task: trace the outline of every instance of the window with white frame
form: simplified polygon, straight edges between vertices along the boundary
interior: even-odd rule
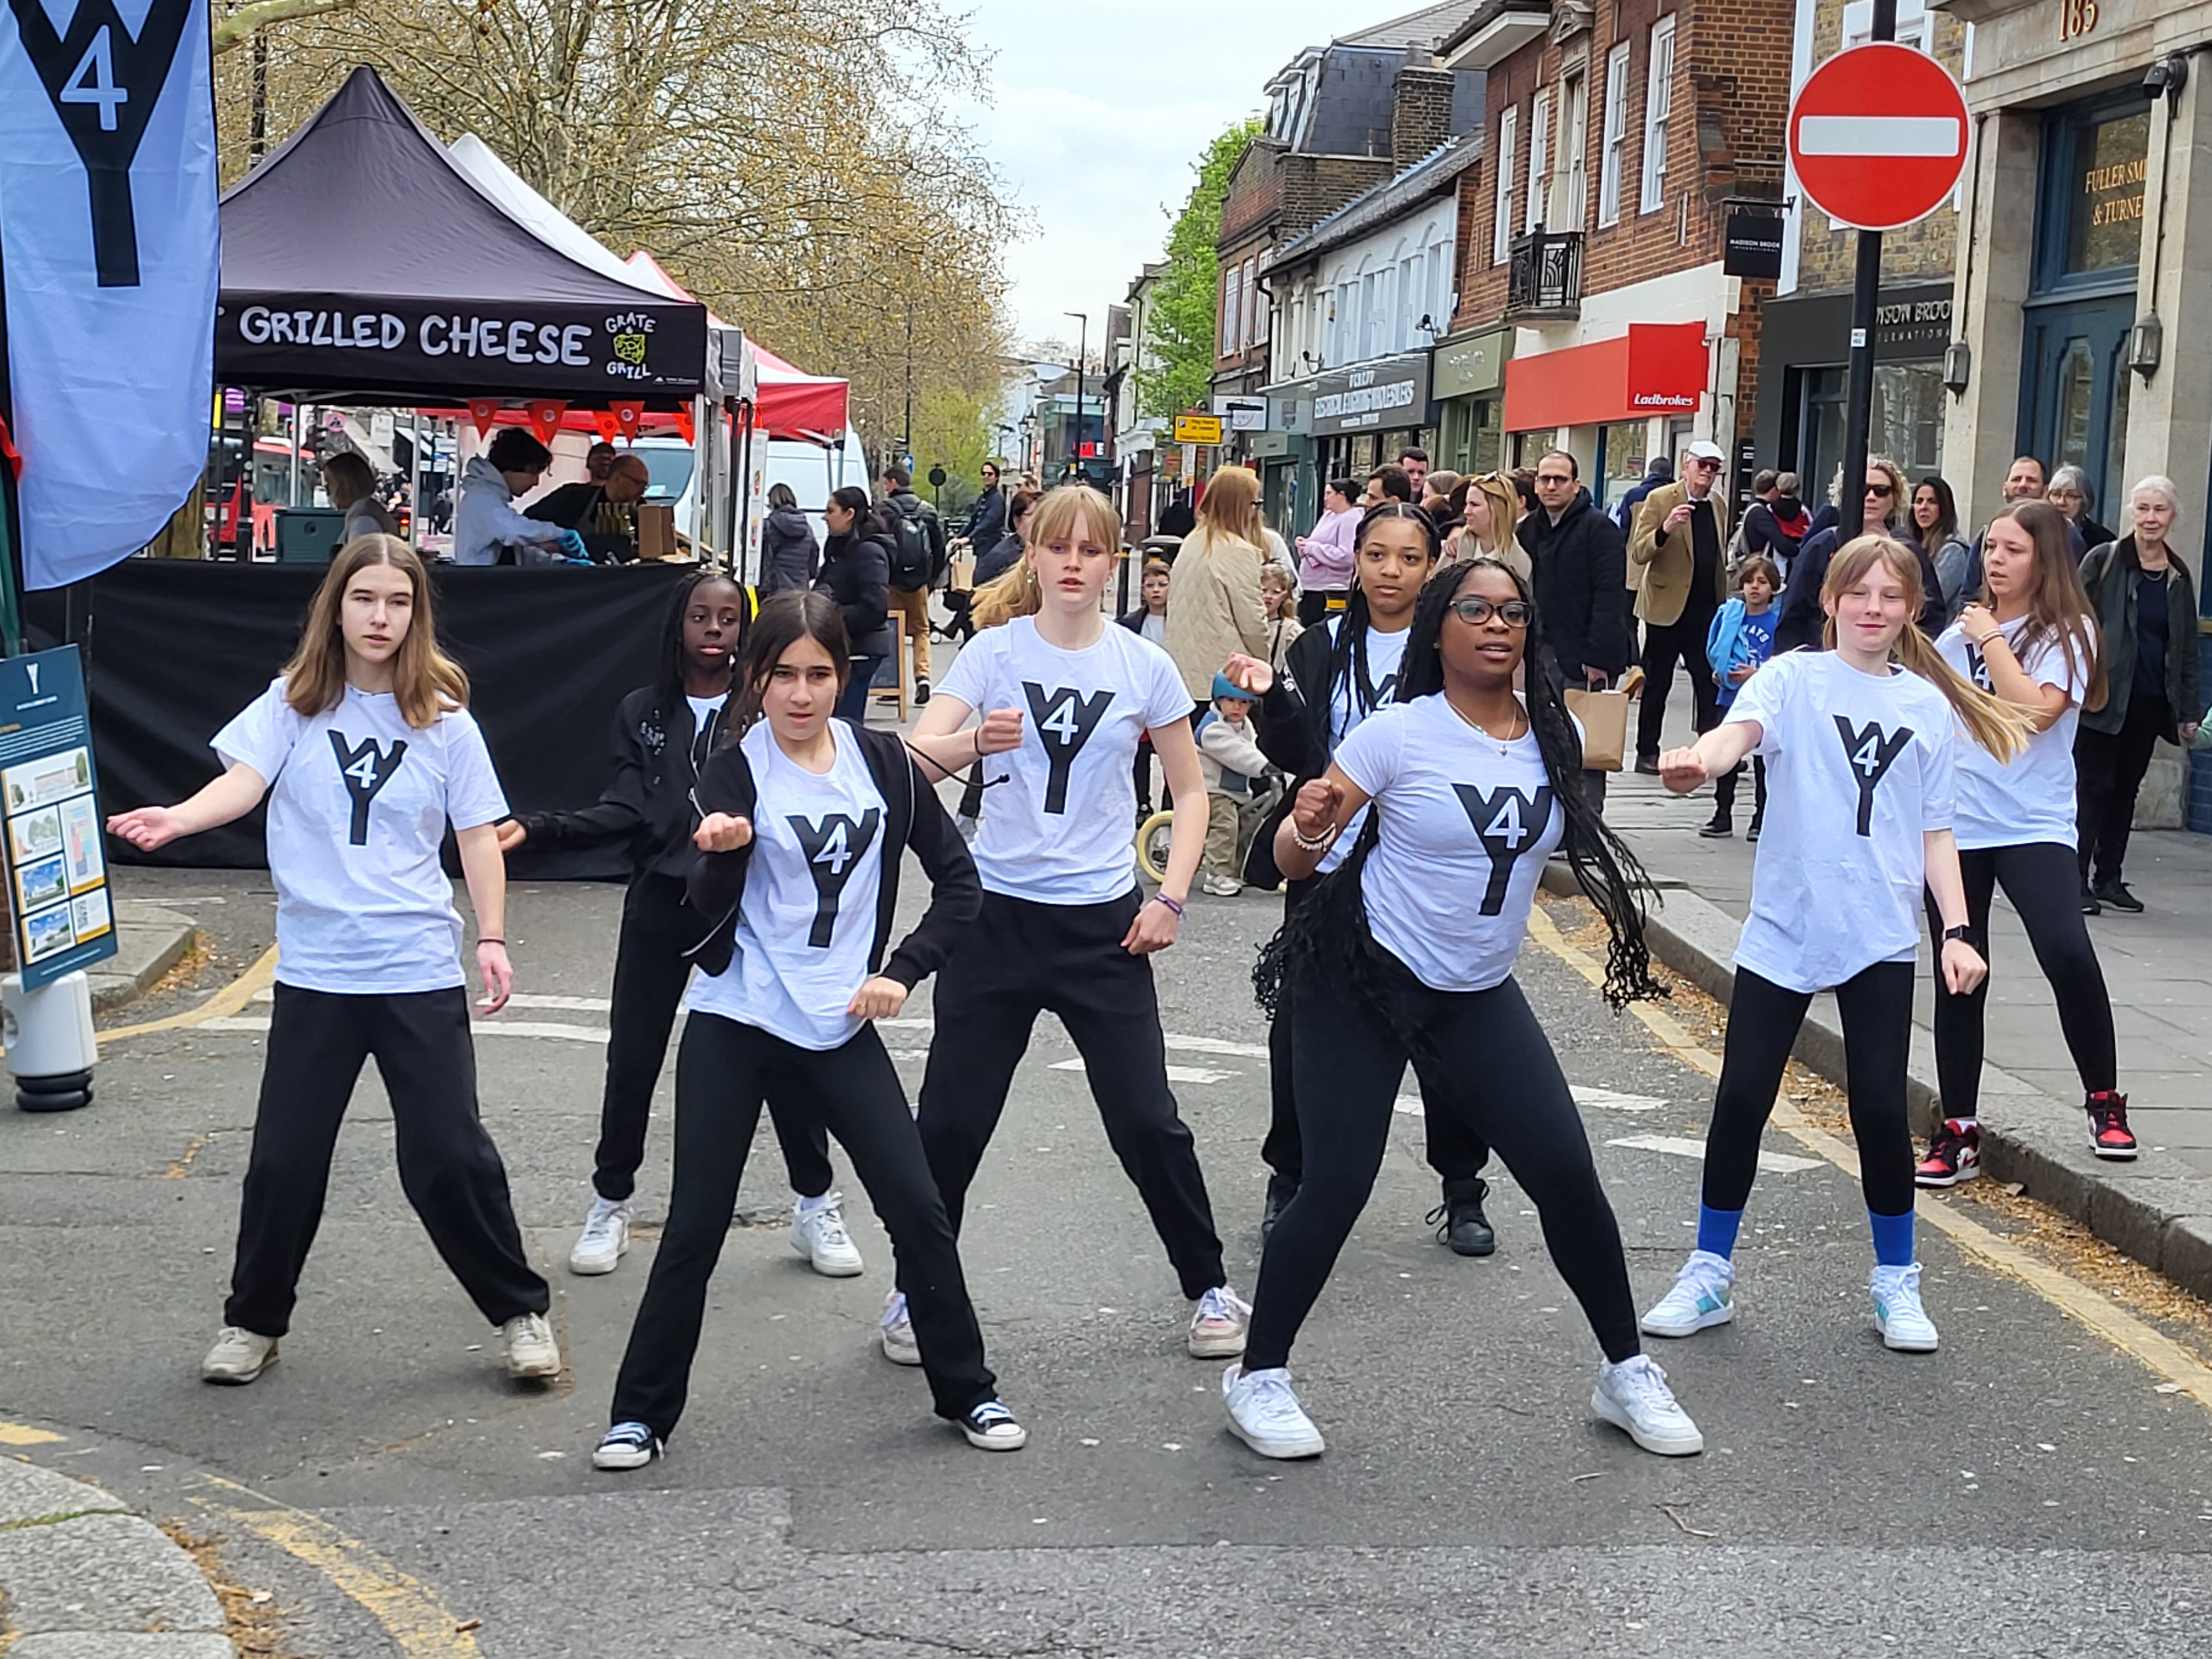
[[[1648,64],[1639,210],[1648,214],[1664,205],[1668,121],[1671,114],[1671,94],[1675,46],[1675,17],[1672,14],[1657,21],[1651,31]]]
[[[1248,258],[1243,264],[1243,320],[1240,333],[1240,346],[1249,348],[1258,337],[1260,301],[1256,273],[1256,258]]]
[[[1220,323],[1218,332],[1218,355],[1226,356],[1235,350],[1235,337],[1239,318],[1241,266],[1232,264],[1226,269],[1223,280]]]
[[[1534,231],[1544,221],[1548,189],[1548,157],[1551,95],[1548,89],[1535,93],[1531,104],[1528,151],[1524,230]]]
[[[1410,349],[1420,343],[1418,326],[1425,311],[1425,252],[1417,252],[1402,263],[1400,268],[1398,321],[1395,347],[1398,349]]]
[[[1628,112],[1632,45],[1625,40],[1613,47],[1607,58],[1597,222],[1601,228],[1617,223],[1620,216],[1626,117]]]
[[[1517,108],[1510,106],[1500,112],[1494,170],[1496,177],[1492,264],[1504,264],[1510,252],[1513,185],[1513,162],[1517,138]]]
[[[1250,287],[1253,317],[1249,341],[1255,346],[1265,343],[1268,339],[1271,319],[1272,301],[1258,277],[1255,263]]]
[[[1562,89],[1559,149],[1560,175],[1553,193],[1557,199],[1547,222],[1555,228],[1581,232],[1584,228],[1588,208],[1586,164],[1589,82],[1587,74],[1578,72],[1565,79]]]
[[[1898,0],[1894,36],[1894,43],[1934,55],[1934,33],[1923,0]],[[1842,46],[1847,48],[1869,44],[1872,38],[1873,0],[1852,0],[1843,8]]]
[[[1454,241],[1449,237],[1431,244],[1428,256],[1429,290],[1424,307],[1431,320],[1436,334],[1449,331],[1453,309]]]

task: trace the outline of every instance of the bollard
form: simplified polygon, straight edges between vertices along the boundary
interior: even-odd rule
[[[17,1085],[16,1104],[25,1111],[48,1112],[75,1110],[91,1103],[92,1073],[98,1057],[88,978],[82,970],[67,975],[40,988],[26,992],[17,973],[0,977],[0,1041],[4,1041],[6,1063]]]

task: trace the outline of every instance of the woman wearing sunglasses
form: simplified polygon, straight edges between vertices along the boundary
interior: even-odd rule
[[[1948,626],[1942,586],[1933,561],[1911,522],[1911,501],[1902,471],[1887,457],[1869,456],[1864,477],[1862,523],[1848,529],[1839,523],[1809,535],[1790,568],[1773,645],[1775,655],[1802,647],[1820,648],[1826,621],[1821,596],[1831,561],[1840,547],[1863,534],[1881,536],[1900,542],[1917,554],[1923,599],[1916,625],[1931,641]]]
[[[1278,866],[1294,879],[1310,874],[1347,825],[1372,802],[1351,854],[1264,951],[1255,978],[1264,1006],[1289,997],[1296,1104],[1306,1148],[1304,1178],[1268,1237],[1243,1361],[1224,1376],[1231,1430],[1263,1456],[1316,1456],[1324,1443],[1292,1392],[1287,1366],[1291,1347],[1369,1195],[1389,1139],[1394,1103],[1409,1060],[1428,1098],[1492,1143],[1538,1211],[1553,1261],[1583,1307],[1605,1353],[1592,1409],[1649,1450],[1672,1456],[1700,1451],[1703,1439],[1641,1347],[1620,1235],[1563,1071],[1512,974],[1544,860],[1564,841],[1575,876],[1609,929],[1606,992],[1614,1005],[1655,993],[1643,929],[1644,874],[1584,798],[1579,736],[1548,673],[1528,672],[1525,695],[1514,688],[1536,619],[1528,586],[1500,562],[1480,556],[1449,568],[1422,592],[1404,653],[1398,702],[1376,711],[1344,740],[1325,775],[1305,784],[1275,840]]]

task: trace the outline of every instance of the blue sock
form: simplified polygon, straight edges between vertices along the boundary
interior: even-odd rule
[[[1696,1247],[1701,1251],[1731,1259],[1744,1212],[1741,1209],[1731,1212],[1715,1209],[1700,1203]]]
[[[1899,1215],[1883,1215],[1869,1212],[1869,1218],[1877,1265],[1884,1267],[1907,1267],[1915,1261],[1914,1229],[1915,1213],[1910,1210]]]

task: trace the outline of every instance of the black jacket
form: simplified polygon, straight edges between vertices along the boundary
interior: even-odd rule
[[[962,533],[969,544],[971,552],[978,554],[994,547],[1005,531],[1006,507],[1006,498],[1000,486],[995,484],[984,490],[975,501]]]
[[[1792,497],[1777,496],[1772,502],[1756,501],[1746,510],[1741,526],[1742,543],[1746,555],[1762,555],[1777,558],[1786,570],[1812,532],[1802,504]],[[1800,526],[1803,534],[1792,534],[1784,522]]]
[[[898,733],[847,726],[859,741],[864,761],[887,806],[887,821],[878,895],[876,927],[868,969],[910,988],[947,961],[960,933],[980,911],[982,890],[964,842]],[[690,906],[713,924],[700,945],[689,953],[703,973],[718,974],[728,966],[734,951],[737,916],[753,848],[751,843],[733,853],[697,854],[686,894]],[[732,744],[712,757],[695,791],[702,810],[751,818],[757,804],[757,786],[743,749]],[[932,884],[930,901],[917,925],[884,961],[896,908],[902,848],[911,847]]]
[[[1289,794],[1294,797],[1297,786],[1323,774],[1331,758],[1329,722],[1333,697],[1328,681],[1334,630],[1326,623],[1304,629],[1290,646],[1282,671],[1261,701],[1257,741],[1268,760],[1296,780]]]
[[[1543,640],[1569,684],[1581,684],[1585,665],[1616,676],[1627,667],[1632,653],[1627,623],[1626,540],[1619,526],[1593,506],[1587,491],[1581,491],[1555,526],[1542,506],[1521,519],[1516,537],[1531,560],[1534,588],[1543,625]]]
[[[1773,653],[1803,647],[1821,648],[1826,621],[1820,595],[1832,556],[1844,543],[1840,531],[1833,526],[1809,533],[1790,568],[1776,626]],[[1924,601],[1916,623],[1923,633],[1934,639],[1943,631],[1947,608],[1931,556],[1913,538],[1901,536],[1897,538],[1917,554]]]
[[[1024,544],[1018,533],[1010,530],[1005,532],[998,543],[980,555],[972,578],[975,586],[981,586],[996,579],[1012,568],[1021,556]]]
[[[883,658],[892,654],[896,642],[888,622],[889,584],[889,550],[880,539],[858,530],[830,536],[816,586],[832,598],[841,607],[852,653],[857,657]]]
[[[759,589],[763,599],[781,591],[811,586],[819,570],[819,550],[811,526],[802,511],[793,507],[775,509],[768,515],[763,526],[763,578]]]
[[[2131,700],[2138,648],[2138,588],[2149,577],[2142,567],[2135,538],[2131,535],[2094,548],[2081,562],[2082,585],[2099,620],[2103,642],[2107,691],[2105,703],[2081,716],[2081,729],[2111,735],[2121,730]],[[2187,742],[2181,727],[2196,723],[2203,708],[2197,604],[2192,582],[2179,559],[2170,559],[2167,577],[2168,638],[2165,667],[2166,694],[2173,728],[2160,733],[2170,741]]]
[[[889,525],[885,533],[896,534],[896,525],[888,522],[900,517],[917,520],[921,526],[928,558],[928,585],[933,586],[943,579],[947,565],[947,539],[942,520],[933,507],[908,487],[892,491],[878,504]]]
[[[698,819],[690,800],[695,781],[692,755],[710,753],[721,735],[721,714],[718,710],[704,733],[696,732],[690,702],[678,696],[672,710],[658,709],[658,687],[642,687],[627,695],[618,707],[612,733],[614,773],[596,804],[580,809],[518,815],[530,843],[548,848],[576,847],[617,840],[627,840],[634,878],[648,873],[687,878],[697,856],[690,838]]]

